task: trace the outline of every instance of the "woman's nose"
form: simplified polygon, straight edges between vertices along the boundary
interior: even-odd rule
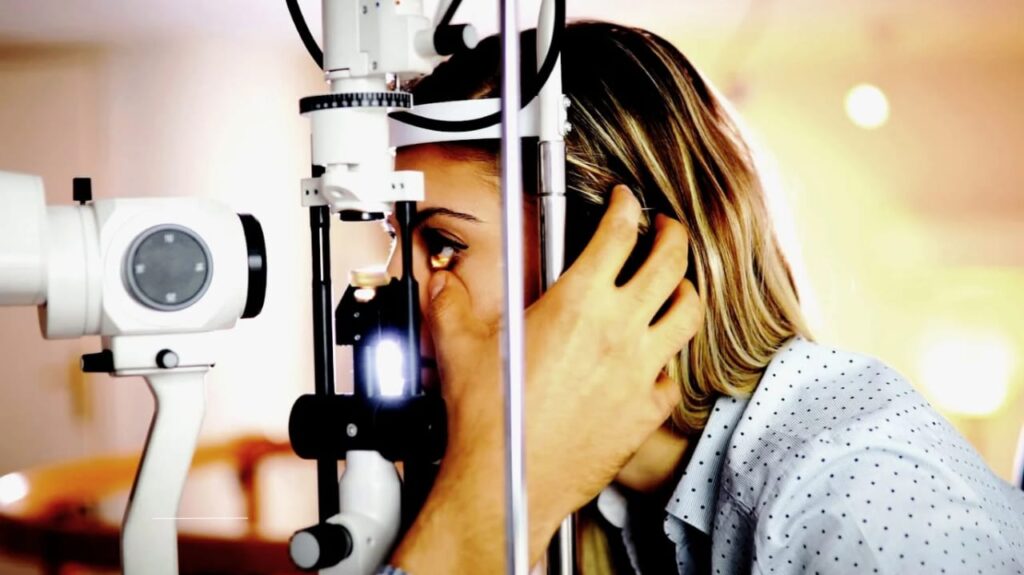
[[[396,243],[390,258],[387,264],[386,271],[389,277],[396,278],[401,277],[402,271],[402,248],[397,242]]]
[[[412,271],[415,279],[418,285],[420,309],[421,313],[425,313],[428,303],[428,295],[426,290],[430,275],[428,269],[420,264],[414,249]],[[400,243],[396,242],[393,253],[387,264],[386,272],[390,278],[400,278],[403,272],[402,259],[402,249]]]

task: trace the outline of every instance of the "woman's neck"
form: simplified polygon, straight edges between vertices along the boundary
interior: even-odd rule
[[[649,436],[634,455],[620,471],[615,479],[619,484],[635,492],[654,496],[673,489],[678,476],[677,471],[682,467],[690,442],[688,438],[680,436],[666,426],[662,426]]]

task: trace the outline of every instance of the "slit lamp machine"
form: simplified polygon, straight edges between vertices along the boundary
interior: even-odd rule
[[[292,536],[288,549],[297,568],[328,574],[372,575],[381,567],[426,498],[445,445],[445,408],[439,394],[420,388],[418,287],[413,275],[410,225],[424,193],[423,173],[394,170],[395,148],[417,144],[487,139],[501,140],[505,300],[502,348],[505,404],[505,465],[507,572],[522,575],[529,572],[523,434],[523,255],[521,138],[536,138],[539,179],[542,282],[545,289],[556,281],[564,264],[566,99],[562,92],[559,41],[565,26],[565,0],[543,0],[538,21],[537,76],[530,93],[521,93],[517,0],[500,0],[502,97],[416,106],[402,83],[430,72],[442,58],[477,45],[475,29],[450,23],[462,0],[442,0],[433,19],[425,15],[422,0],[322,0],[323,48],[318,47],[295,0],[285,0],[299,36],[323,73],[329,91],[301,99],[299,109],[311,123],[312,171],[299,187],[299,200],[310,216],[315,391],[296,400],[288,423],[294,453],[317,464],[318,522]],[[218,346],[239,319],[256,317],[263,307],[268,269],[264,234],[258,221],[214,201],[196,198],[92,199],[89,179],[75,178],[72,205],[46,205],[41,177],[0,171],[0,305],[38,307],[42,337],[50,339],[100,335],[102,349],[82,357],[81,370],[146,379],[156,407],[122,525],[122,568],[127,575],[158,575],[178,573],[176,522],[152,519],[175,517],[203,418],[205,375],[217,361]],[[402,243],[402,277],[356,272],[335,310],[331,276],[330,225],[334,216],[343,222],[379,219],[393,214]],[[565,520],[548,551],[548,573],[563,575],[576,573],[573,517]],[[353,394],[335,393],[334,345],[353,349]],[[339,481],[338,460],[347,462]]]

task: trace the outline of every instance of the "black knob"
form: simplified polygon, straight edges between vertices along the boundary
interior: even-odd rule
[[[73,200],[83,205],[88,202],[92,201],[91,178],[85,177],[75,177],[73,180]]]
[[[289,543],[289,552],[294,565],[305,571],[313,571],[333,567],[349,556],[352,551],[352,537],[348,530],[341,525],[330,523],[322,523],[297,532],[293,535]]]
[[[436,27],[433,37],[435,51],[442,56],[452,55],[466,50],[475,48],[480,40],[474,27],[464,24],[459,24],[455,25],[447,25]]]
[[[159,351],[156,357],[156,362],[159,367],[165,369],[172,369],[178,367],[180,362],[179,356],[173,351],[168,349]]]
[[[104,350],[98,353],[86,354],[81,357],[80,366],[82,371],[86,373],[109,373],[115,371],[113,353],[109,350]]]

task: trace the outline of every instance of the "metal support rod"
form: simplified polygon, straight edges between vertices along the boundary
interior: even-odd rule
[[[540,210],[542,289],[546,291],[551,288],[560,276],[564,268],[565,223],[566,213],[565,178],[565,149],[563,141],[545,141],[540,144],[539,154],[541,199]],[[575,575],[577,571],[576,566],[576,523],[574,514],[564,519],[548,549],[548,575]]]
[[[416,202],[395,202],[395,214],[400,230],[402,261],[402,275],[400,280],[404,288],[405,317],[408,317],[409,324],[404,326],[406,330],[404,347],[406,372],[405,376],[406,386],[402,395],[409,396],[419,395],[421,391],[420,378],[420,348],[419,343],[420,329],[419,289],[413,273],[413,250],[411,229],[416,212]]]
[[[566,117],[567,100],[563,93],[561,58],[560,54],[548,80],[539,90],[540,140],[538,151],[540,210],[540,230],[542,290],[546,291],[552,287],[564,270],[566,211],[566,155],[564,137],[567,124]],[[564,519],[548,549],[547,575],[573,575],[577,574],[576,555],[576,529],[575,514]],[[555,30],[563,25],[564,13],[559,17],[558,0],[542,0],[537,30],[537,68],[541,68],[546,56],[552,48]]]
[[[333,298],[331,278],[330,229],[330,214],[328,206],[310,207],[310,235],[311,239],[314,369],[315,395],[328,396],[334,394],[334,337],[332,313]],[[334,458],[317,459],[317,478],[319,521],[324,522],[339,512],[338,475],[338,464]]]
[[[540,144],[539,152],[541,205],[540,212],[542,290],[546,291],[551,288],[560,276],[564,268],[565,225],[566,213],[565,178],[565,147],[563,141],[545,141]],[[548,549],[547,575],[576,575],[576,523],[574,514],[564,519]]]
[[[518,26],[517,0],[500,0],[500,26],[502,49],[502,81],[501,175],[504,204],[503,238],[505,255],[504,278],[505,320],[502,331],[502,343],[504,368],[505,418],[506,555],[508,574],[527,575],[529,568],[529,550],[524,440],[524,308],[522,200],[522,164],[519,125],[520,95],[520,40]]]

